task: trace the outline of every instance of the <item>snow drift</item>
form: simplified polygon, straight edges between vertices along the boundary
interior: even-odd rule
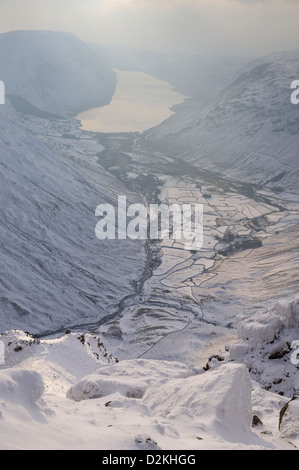
[[[142,398],[149,385],[163,379],[168,380],[172,378],[187,377],[191,374],[190,370],[186,365],[174,362],[140,360],[123,361],[119,364],[113,366],[101,368],[95,373],[90,376],[86,377],[68,391],[67,397],[76,401],[98,398],[112,394],[117,392],[129,398]]]
[[[285,405],[282,409],[280,413],[280,423],[279,427],[282,434],[284,438],[291,440],[298,448],[299,442],[299,397],[295,397]]]
[[[0,395],[1,399],[8,401],[16,406],[20,404],[24,406],[32,405],[38,401],[43,395],[45,390],[43,380],[38,372],[21,369],[11,369],[9,370],[1,371],[0,376]]]

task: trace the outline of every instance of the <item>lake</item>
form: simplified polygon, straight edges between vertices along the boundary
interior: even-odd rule
[[[106,133],[129,132],[142,132],[151,128],[161,123],[174,113],[170,108],[176,104],[182,103],[186,97],[175,91],[168,82],[160,80],[150,75],[140,72],[136,72],[120,71],[116,70],[118,80],[115,93],[109,105],[91,109],[78,115],[77,118],[81,121],[82,129],[89,131]]]

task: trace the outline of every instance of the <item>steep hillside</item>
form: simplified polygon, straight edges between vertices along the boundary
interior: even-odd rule
[[[44,31],[14,31],[0,35],[0,78],[5,83],[7,96],[12,95],[15,106],[23,111],[32,110],[32,105],[42,111],[55,114],[77,113],[89,108],[104,105],[109,103],[114,92],[116,81],[115,74],[101,57],[93,52],[88,45],[69,33]]]
[[[160,126],[146,133],[145,140],[148,148],[163,150],[166,154],[184,159],[202,168],[211,169],[236,179],[240,179],[254,183],[265,184],[276,189],[298,191],[299,164],[298,160],[299,128],[299,107],[291,103],[291,82],[299,77],[299,51],[271,55],[253,62],[246,67],[240,76],[205,108],[189,103],[174,116]]]
[[[77,324],[90,324],[110,314],[109,306],[115,310],[120,300],[134,291],[131,282],[142,275],[144,267],[144,252],[142,243],[127,241],[100,241],[96,239],[94,230],[97,222],[95,211],[97,205],[107,201],[114,204],[119,193],[126,194],[125,188],[97,164],[96,153],[102,149],[101,145],[89,139],[70,135],[69,139],[62,134],[67,130],[65,122],[55,123],[48,131],[53,137],[57,152],[20,126],[20,120],[7,112],[4,106],[0,110],[0,200],[0,330],[25,327],[32,333],[45,333]],[[36,120],[37,129],[45,131],[48,121]],[[65,153],[64,148],[68,149],[69,154]]]

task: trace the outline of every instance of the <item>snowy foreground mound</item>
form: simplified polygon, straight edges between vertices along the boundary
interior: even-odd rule
[[[0,449],[145,449],[293,449],[299,445],[299,402],[295,394],[298,390],[298,366],[294,361],[297,352],[285,346],[298,336],[298,299],[253,317],[238,319],[239,340],[223,353],[216,354],[203,369],[198,363],[192,369],[179,362],[136,359],[120,362],[109,354],[97,336],[69,333],[58,339],[36,340],[27,333],[11,331],[0,336],[0,340],[4,343],[6,364],[0,372]]]
[[[187,378],[190,374],[190,370],[183,364],[173,362],[159,361],[133,360],[129,360],[113,366],[101,368],[94,374],[85,378],[68,391],[67,397],[76,401],[99,398],[113,394],[116,390],[121,394],[129,398],[142,398],[144,394],[151,384],[166,380],[168,381],[175,378]]]

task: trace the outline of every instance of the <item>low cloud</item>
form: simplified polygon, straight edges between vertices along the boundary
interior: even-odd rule
[[[232,55],[260,55],[279,50],[294,49],[299,45],[299,31],[298,24],[299,0],[83,0],[0,0],[0,32],[18,29],[45,29],[71,31],[82,39],[90,42],[109,43],[129,45],[147,49],[166,51],[170,50]]]

